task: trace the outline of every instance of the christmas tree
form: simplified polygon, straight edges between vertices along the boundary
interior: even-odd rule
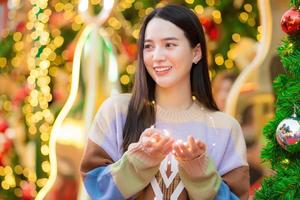
[[[256,192],[255,199],[274,200],[282,199],[289,200],[293,200],[300,199],[300,178],[299,174],[300,158],[299,154],[300,146],[300,120],[298,116],[300,115],[300,9],[300,0],[290,0],[291,9],[282,16],[281,23],[282,30],[288,35],[283,39],[281,45],[278,49],[278,53],[281,59],[281,61],[286,71],[286,74],[279,75],[275,80],[273,86],[275,90],[277,98],[275,116],[264,128],[264,134],[268,141],[267,145],[262,152],[262,158],[266,161],[270,162],[272,170],[274,170],[274,175],[265,179],[260,190]]]

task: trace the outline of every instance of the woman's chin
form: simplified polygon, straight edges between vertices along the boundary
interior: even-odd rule
[[[174,87],[175,83],[173,81],[167,80],[157,80],[156,83],[158,87],[166,89],[167,88],[169,88]]]

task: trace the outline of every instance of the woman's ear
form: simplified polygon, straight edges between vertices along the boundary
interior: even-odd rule
[[[202,53],[200,43],[198,43],[193,49],[193,63],[196,64],[200,61],[202,57]]]

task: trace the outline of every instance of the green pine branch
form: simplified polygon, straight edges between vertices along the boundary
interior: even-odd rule
[[[278,54],[284,67],[286,70],[286,74],[279,75],[275,80],[273,84],[274,89],[277,95],[275,116],[264,128],[263,133],[267,140],[267,144],[262,151],[261,156],[263,160],[270,163],[271,167],[274,171],[274,175],[264,179],[260,190],[256,192],[255,200],[300,200],[300,184],[299,186],[300,178],[300,161],[299,150],[295,149],[300,145],[287,147],[288,150],[283,149],[277,142],[276,137],[276,130],[279,123],[283,120],[290,117],[294,112],[294,106],[298,107],[296,111],[297,116],[300,116],[300,47],[299,34],[297,35],[287,36],[282,40],[282,44],[278,49]],[[291,6],[299,8],[300,0],[291,0]]]

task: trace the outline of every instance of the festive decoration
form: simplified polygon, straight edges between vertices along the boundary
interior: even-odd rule
[[[13,105],[15,106],[19,106],[25,99],[30,93],[30,90],[28,86],[24,86],[24,87],[18,90],[12,100]]]
[[[32,183],[26,182],[25,181],[21,187],[22,189],[22,200],[33,200],[34,198],[35,191],[35,187]]]
[[[55,184],[56,179],[65,181],[65,177],[57,177],[57,174],[63,174],[58,166],[63,163],[59,163],[57,157],[62,157],[68,160],[68,155],[56,155],[56,143],[60,146],[64,146],[75,151],[78,147],[82,151],[86,136],[84,134],[90,126],[99,105],[102,101],[110,95],[119,91],[118,74],[118,68],[112,45],[106,36],[108,34],[100,27],[109,16],[114,4],[113,0],[105,0],[103,4],[103,8],[97,16],[91,16],[88,12],[88,0],[81,0],[79,3],[79,10],[87,26],[83,29],[76,46],[73,64],[72,75],[71,91],[66,103],[57,117],[54,123],[49,145],[51,162],[51,172],[48,181],[44,187],[38,194],[36,200],[43,199]],[[74,173],[76,189],[79,177],[78,173]],[[73,193],[76,197],[78,191],[73,188]],[[76,97],[81,100],[76,103]],[[77,122],[72,125],[71,121]],[[79,162],[75,164],[80,165]],[[79,78],[81,76],[81,82]]]
[[[214,41],[218,40],[220,36],[220,32],[218,28],[216,23],[211,19],[205,18],[207,17],[202,16],[201,18],[200,16],[200,21],[203,25],[206,33],[208,36],[210,40]]]
[[[0,135],[1,133],[4,134],[8,127],[8,125],[7,121],[0,119]]]
[[[276,138],[279,144],[285,149],[291,152],[296,152],[300,150],[300,119],[295,116],[294,117],[288,118],[283,120],[278,126],[276,132]]]
[[[49,103],[52,99],[51,91],[49,85],[51,81],[49,74],[49,70],[52,60],[47,57],[60,45],[56,38],[52,38],[49,31],[48,26],[49,17],[52,11],[48,7],[48,0],[39,1],[35,0],[31,1],[32,9],[28,12],[29,22],[32,26],[27,25],[26,28],[33,33],[31,33],[31,38],[33,45],[27,59],[31,61],[29,64],[30,74],[27,79],[27,84],[31,91],[30,94],[26,100],[24,107],[27,107],[28,111],[25,115],[26,123],[28,126],[29,136],[35,141],[36,147],[35,151],[36,157],[36,161],[35,159],[36,166],[35,170],[37,178],[37,190],[41,189],[44,185],[50,171],[48,167],[41,165],[41,163],[49,163],[48,155],[43,154],[42,149],[44,148],[48,148],[48,142],[45,138],[50,136],[50,129],[43,128],[51,126],[54,120],[53,114],[49,108]],[[35,116],[34,120],[29,116]],[[42,135],[44,135],[44,139],[43,139]]]
[[[299,168],[300,164],[299,149],[299,119],[295,115],[299,116],[300,98],[300,71],[299,67],[300,57],[300,45],[298,35],[288,33],[290,34],[283,39],[281,45],[278,49],[278,53],[281,59],[282,64],[286,70],[286,74],[279,75],[275,80],[273,86],[275,90],[277,99],[275,107],[276,107],[275,117],[264,128],[264,134],[267,139],[267,143],[262,152],[262,158],[266,161],[270,162],[270,166],[274,171],[274,175],[263,180],[260,190],[256,191],[255,200],[263,200],[268,199],[272,200],[283,199],[299,199],[300,183]],[[291,0],[290,3],[292,7],[300,7],[300,0]],[[296,114],[290,117],[292,113]]]
[[[7,0],[0,0],[0,35],[1,33],[6,27],[6,25],[8,17],[8,11]]]
[[[9,128],[8,122],[5,120],[0,119],[0,166],[5,166],[4,159],[4,158],[11,148],[13,144],[12,140],[14,136]]]
[[[290,10],[286,11],[282,17],[281,22],[281,26],[283,31],[288,34],[291,35],[293,35],[299,33],[300,29],[300,11],[296,8],[291,8]]]

